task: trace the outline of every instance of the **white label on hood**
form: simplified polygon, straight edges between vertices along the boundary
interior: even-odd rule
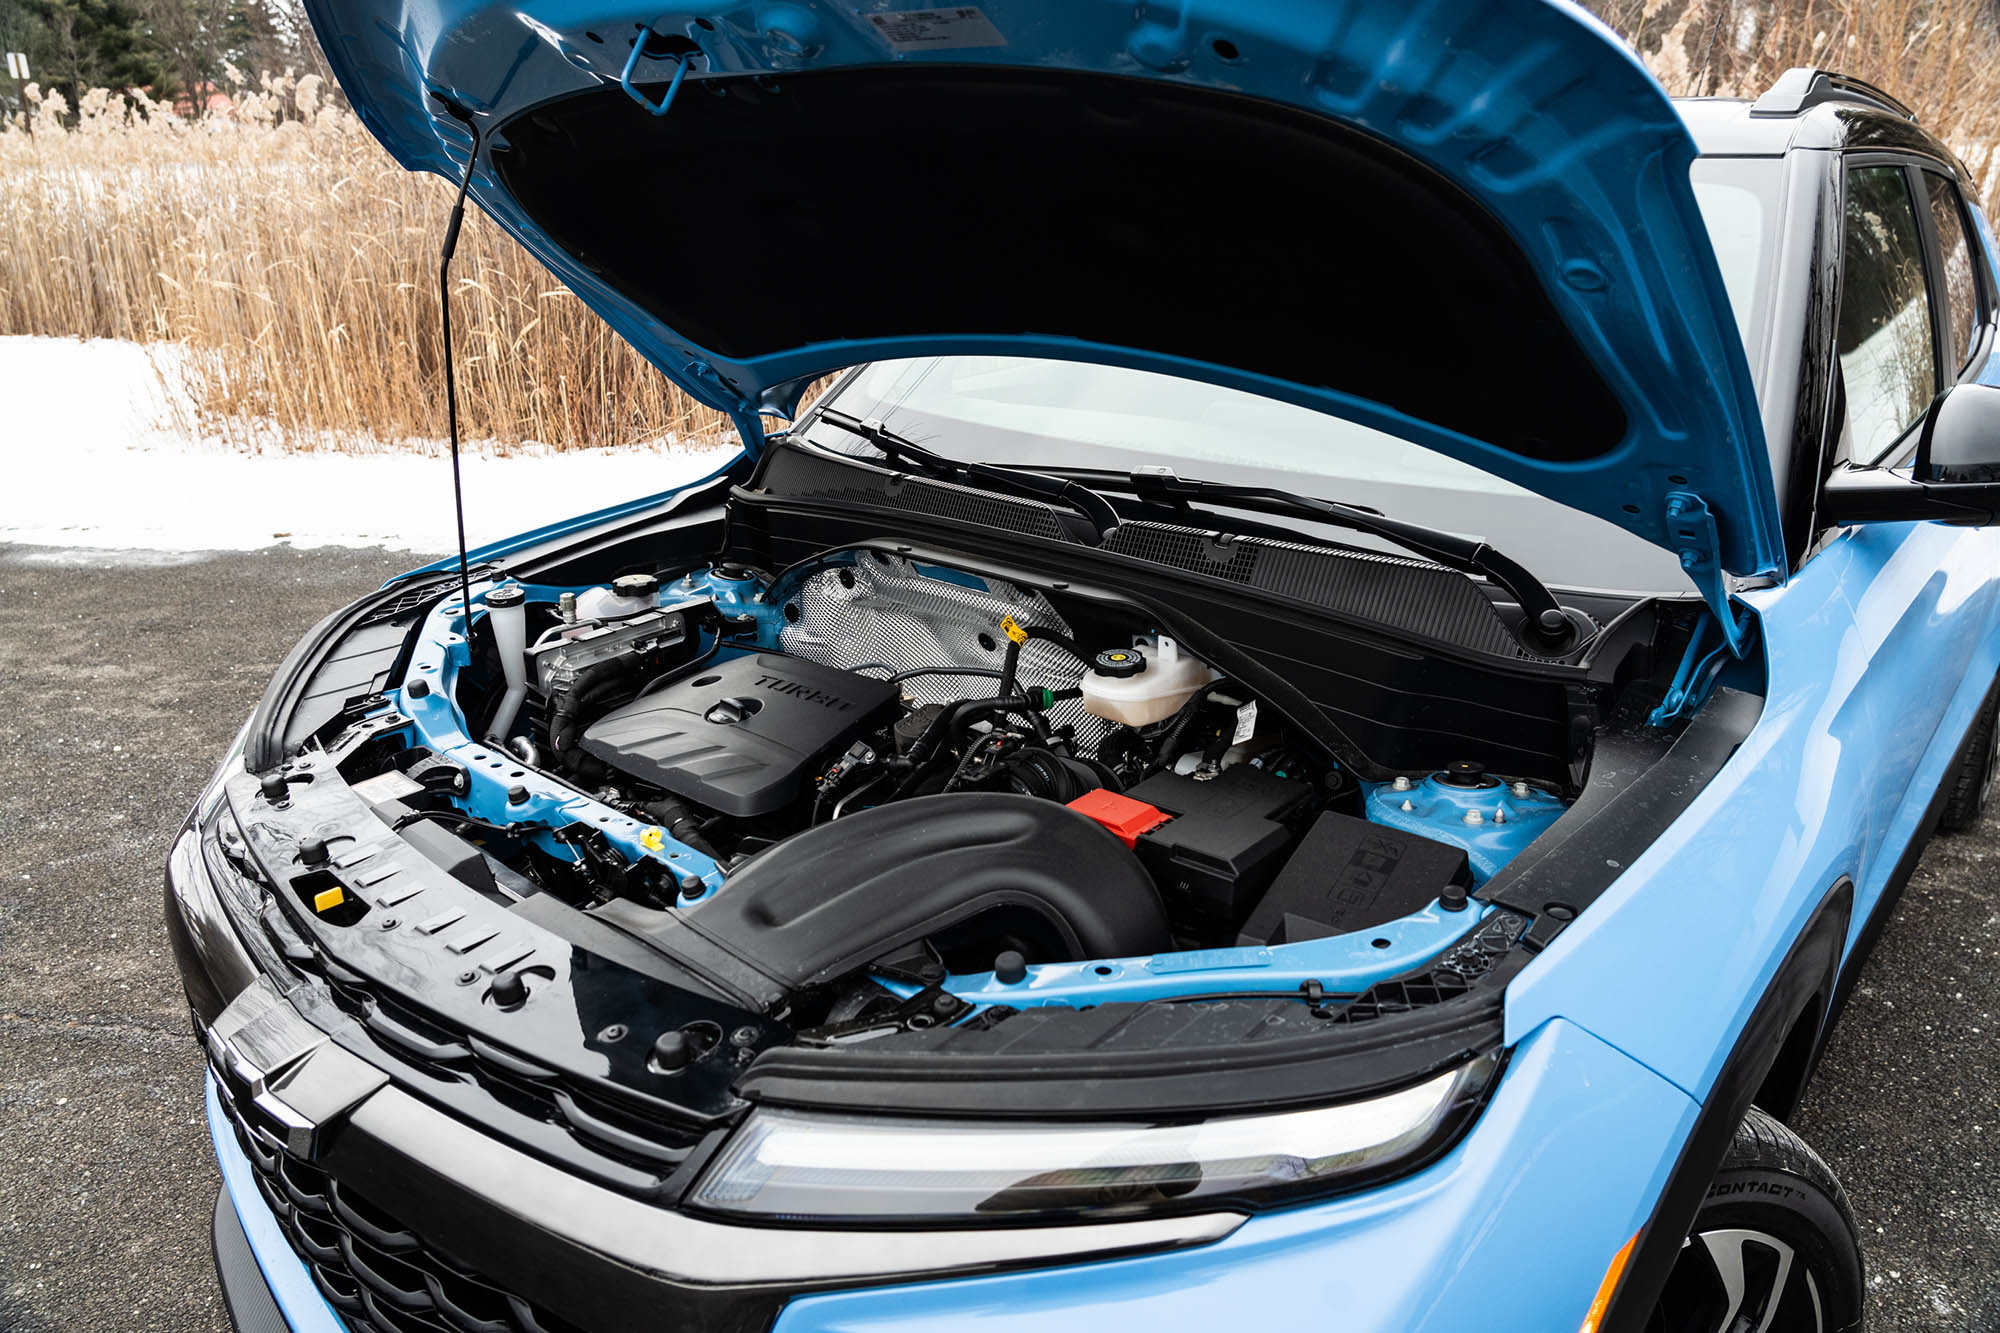
[[[881,37],[897,52],[975,48],[1004,46],[1007,42],[977,6],[870,14],[866,16]]]

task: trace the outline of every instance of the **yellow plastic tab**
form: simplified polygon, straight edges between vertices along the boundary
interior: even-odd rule
[[[642,847],[651,852],[657,852],[663,849],[665,841],[663,830],[658,827],[647,827],[640,832],[639,841]]]
[[[313,905],[315,911],[323,913],[342,904],[346,900],[342,888],[336,886],[319,892],[314,896]]]
[[[1017,644],[1025,644],[1029,637],[1028,632],[1009,614],[1003,618],[1002,625],[1003,631],[1010,640]]]

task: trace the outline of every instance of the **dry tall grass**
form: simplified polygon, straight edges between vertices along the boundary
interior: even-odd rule
[[[434,260],[449,196],[443,182],[401,173],[348,112],[322,105],[317,79],[271,79],[241,92],[235,116],[192,125],[97,93],[75,110],[43,102],[0,128],[0,331],[174,341],[188,349],[172,363],[208,429],[246,442],[281,438],[298,447],[367,440],[435,439],[443,430]],[[1903,99],[1957,150],[1989,189],[2000,141],[2000,47],[1991,0],[1590,0],[1676,93],[1756,96],[1790,65],[1819,64],[1862,76]],[[691,404],[498,230],[477,217],[469,221],[455,269],[462,405],[468,436],[564,446],[721,435],[728,423]]]
[[[1982,185],[1989,213],[2000,203],[1993,170],[2000,147],[2000,33],[1992,0],[1585,0],[1588,5],[1632,43],[1668,90],[1678,95],[1756,98],[1791,66],[1830,68],[1871,82],[1911,107],[1922,124],[1953,147]]]
[[[368,442],[439,438],[444,433],[435,263],[451,192],[441,180],[401,172],[348,111],[322,104],[318,81],[310,76],[241,92],[234,117],[193,124],[93,93],[67,128],[50,99],[0,133],[0,332],[177,341],[188,350],[169,361],[206,429],[243,444],[282,440],[291,447],[369,447]],[[477,214],[469,217],[454,266],[454,322],[462,425],[467,437],[568,447],[722,435],[728,421],[688,401],[509,238]]]

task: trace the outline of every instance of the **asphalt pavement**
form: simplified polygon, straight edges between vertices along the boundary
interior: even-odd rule
[[[160,921],[161,862],[180,820],[287,649],[320,616],[422,558],[382,552],[280,549],[203,557],[102,554],[0,546],[0,1331],[220,1333],[228,1327],[212,1274],[207,1227],[218,1179],[200,1112],[202,1066]],[[1991,815],[1976,833],[1934,842],[1864,975],[1796,1125],[1845,1180],[1864,1236],[1873,1330],[2000,1333],[2000,946],[2000,821]]]

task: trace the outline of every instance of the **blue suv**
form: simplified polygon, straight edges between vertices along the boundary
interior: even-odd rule
[[[1370,1330],[1837,1330],[1862,1323],[1862,1257],[1841,1185],[1786,1125],[1868,949],[1929,836],[1973,824],[1993,784],[2000,649],[2000,420],[1994,245],[1963,165],[1886,94],[1835,74],[1797,69],[1755,102],[1672,102],[1612,35],[1571,5],[1541,1],[987,0],[976,6],[725,0],[662,13],[607,0],[307,0],[327,58],[363,120],[404,166],[446,176],[690,395],[734,419],[742,448],[707,479],[655,497],[573,496],[581,516],[410,573],[321,622],[285,662],[169,854],[166,918],[209,1064],[208,1114],[222,1171],[215,1253],[238,1328],[443,1333],[1295,1326]]]

